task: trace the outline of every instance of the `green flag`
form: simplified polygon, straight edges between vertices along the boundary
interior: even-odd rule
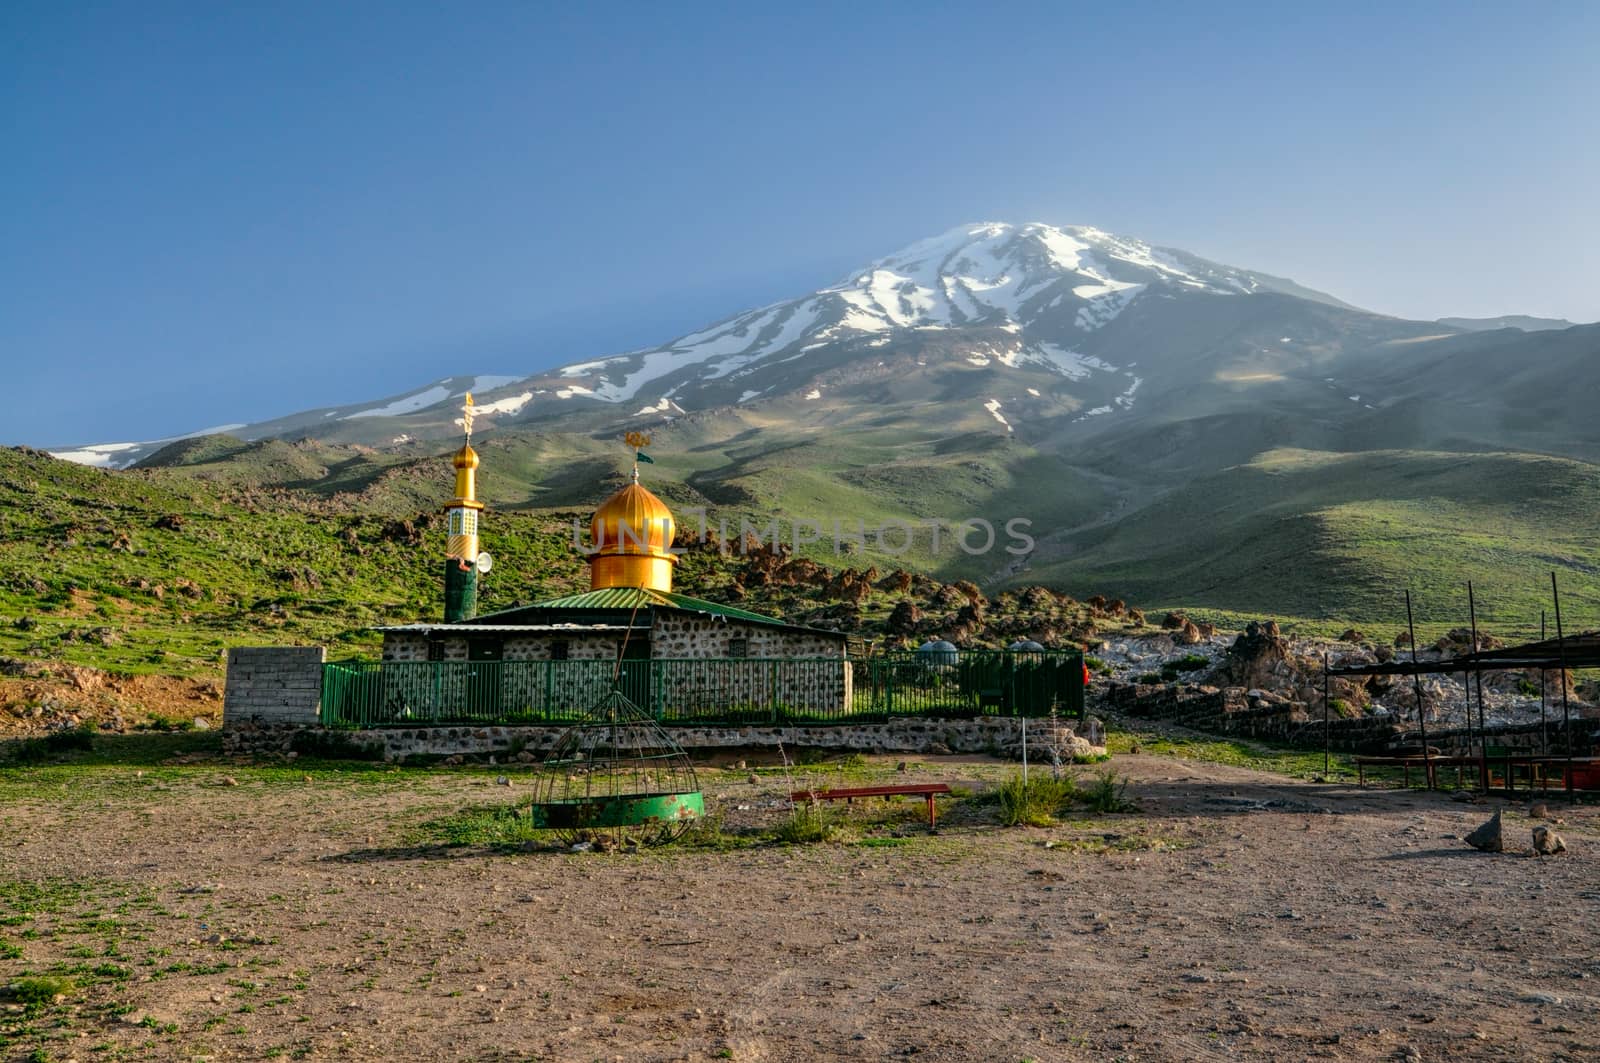
[[[643,452],[641,451],[636,451],[636,461],[645,463],[654,464],[653,459]]]

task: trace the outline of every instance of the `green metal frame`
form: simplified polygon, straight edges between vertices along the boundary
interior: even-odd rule
[[[665,825],[702,818],[705,813],[703,793],[697,791],[685,793],[609,795],[536,803],[530,807],[533,826],[544,829],[569,830],[585,830],[605,828]]]

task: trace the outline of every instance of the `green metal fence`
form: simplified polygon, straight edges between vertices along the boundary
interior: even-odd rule
[[[886,715],[984,715],[1045,716],[1053,709],[1062,716],[1080,718],[1084,710],[1083,658],[1076,652],[961,651],[953,663],[942,663],[938,655],[909,654],[875,657],[857,663],[853,704],[859,713]]]
[[[753,724],[867,721],[895,716],[1047,715],[1053,708],[1063,715],[1082,715],[1082,657],[1075,653],[1025,653],[966,651],[952,664],[911,655],[849,660],[838,658],[624,660],[620,677],[612,660],[519,661],[333,661],[324,666],[320,721],[329,726],[361,727],[463,724],[557,724],[575,722],[609,691],[614,680],[631,700],[668,724]]]

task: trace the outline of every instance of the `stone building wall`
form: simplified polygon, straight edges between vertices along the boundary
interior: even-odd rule
[[[664,704],[689,711],[750,710],[783,707],[808,712],[841,713],[849,711],[853,695],[851,666],[846,659],[844,637],[788,630],[768,625],[657,611],[652,625],[652,658],[675,662],[662,667],[660,688]],[[734,665],[721,663],[726,659],[752,659],[750,664]]]
[[[783,708],[816,713],[848,713],[852,703],[853,677],[843,637],[789,630],[766,625],[656,610],[650,633],[651,659],[674,662],[659,667],[659,692],[665,705],[688,713]],[[508,711],[553,699],[565,705],[590,705],[610,689],[610,672],[563,667],[550,679],[542,671],[504,670],[500,691]],[[565,642],[568,661],[614,661],[621,638],[620,633],[575,634],[542,632],[507,635],[503,641],[503,661],[551,661],[553,643]],[[419,674],[385,677],[385,704],[417,704],[444,696],[467,697],[466,692],[433,689],[434,677]],[[386,633],[382,660],[400,662],[429,660],[429,638],[419,633]],[[468,635],[442,638],[446,661],[469,660]],[[721,660],[745,658],[774,663],[723,665]],[[445,683],[464,684],[466,678],[446,674]]]
[[[567,657],[572,660],[614,660],[623,636],[619,631],[591,635],[532,634],[509,637],[504,641],[504,660],[552,660],[551,646],[558,641],[568,643]]]
[[[614,660],[621,635],[614,632],[596,634],[534,633],[511,635],[502,639],[502,654],[504,660],[550,660],[552,643],[567,642],[569,660]],[[385,633],[381,657],[386,661],[425,661],[430,659],[430,638],[419,633],[405,632]],[[470,659],[469,638],[462,635],[441,638],[445,660],[462,661]],[[493,638],[493,634],[476,637]]]
[[[736,640],[744,641],[746,651],[738,656],[757,658],[776,658],[845,657],[845,637],[796,631],[767,625],[688,614],[660,611],[655,614],[651,634],[653,657],[674,659],[721,658],[736,656],[732,651]]]

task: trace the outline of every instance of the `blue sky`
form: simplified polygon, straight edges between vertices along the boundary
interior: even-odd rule
[[[0,351],[11,385],[0,392],[0,442],[43,445],[139,438],[392,394],[447,373],[515,373],[661,341],[745,307],[807,291],[918,238],[976,219],[1089,224],[1296,279],[1373,310],[1413,317],[1522,313],[1599,320],[1600,5],[1455,3],[1288,5],[859,4],[719,5],[14,3],[0,5]]]

